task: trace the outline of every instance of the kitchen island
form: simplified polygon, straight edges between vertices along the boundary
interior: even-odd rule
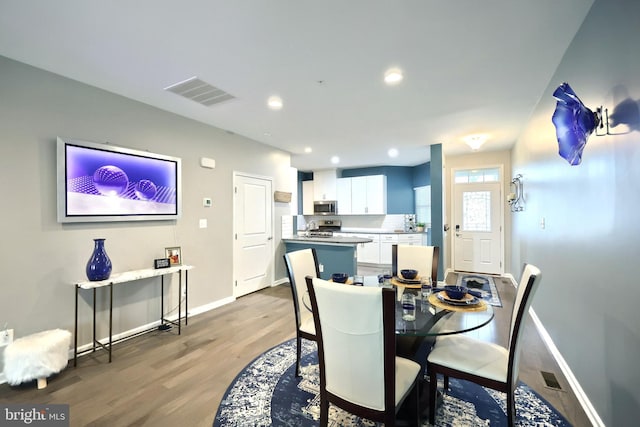
[[[346,273],[352,276],[356,274],[357,270],[357,245],[371,242],[371,239],[358,237],[342,237],[336,236],[324,237],[312,236],[308,237],[298,236],[296,237],[281,239],[285,243],[286,253],[302,249],[315,248],[320,266],[320,274],[321,278],[326,280],[330,279],[332,273]]]

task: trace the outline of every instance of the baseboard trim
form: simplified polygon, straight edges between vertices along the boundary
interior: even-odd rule
[[[142,332],[152,329],[160,325],[160,320],[158,320],[120,333],[113,335],[112,339],[122,342],[135,337]],[[227,297],[204,305],[189,309],[188,313],[190,318],[191,317],[198,315],[220,307],[235,301],[236,297]],[[93,344],[91,342],[78,347],[78,353],[91,349]],[[72,361],[74,357],[74,352],[73,348],[70,348],[68,354],[68,360]],[[0,371],[0,384],[6,383],[6,378],[3,372]],[[176,314],[171,316],[165,317],[169,320],[177,321],[178,316]],[[108,339],[108,337],[103,337],[99,340],[105,343]]]
[[[532,307],[530,307],[529,312],[536,328],[543,342],[560,368],[568,382],[570,387],[593,426],[600,427],[605,427],[605,425],[595,409],[565,360],[553,341],[546,329]],[[518,282],[511,273],[502,275],[502,277],[509,278],[513,286],[516,287]]]
[[[114,335],[112,336],[113,341],[119,340],[122,342],[135,337],[142,332],[148,331],[153,329],[160,325],[160,320],[158,320]],[[189,318],[209,311],[225,305],[235,301],[236,297],[228,297],[223,299],[215,301],[211,303],[196,307],[188,310]],[[91,342],[78,347],[78,354],[93,347]],[[174,314],[165,318],[172,321],[177,321],[178,316]],[[73,359],[73,349],[70,349],[69,354],[69,360]],[[109,337],[103,337],[99,339],[102,342],[106,342]]]
[[[575,395],[593,426],[606,427],[593,406],[568,365],[555,345],[551,337],[546,330],[534,310],[530,308],[529,313],[539,333],[541,338],[556,361],[568,382]]]
[[[289,279],[287,278],[281,278],[272,283],[271,287],[274,287],[282,284],[289,283]]]

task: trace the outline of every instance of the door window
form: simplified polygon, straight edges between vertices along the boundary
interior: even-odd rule
[[[491,232],[491,191],[464,191],[462,197],[463,206],[462,213],[462,231],[470,231]]]
[[[455,171],[454,179],[456,184],[473,183],[499,182],[500,178],[500,172],[499,168],[488,168],[486,169],[482,169],[460,170]]]

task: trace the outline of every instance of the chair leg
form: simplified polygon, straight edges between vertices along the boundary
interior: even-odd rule
[[[516,424],[516,419],[515,396],[515,390],[510,390],[512,391],[507,392],[507,409],[508,427],[514,427]]]
[[[297,345],[296,346],[296,356],[297,354],[296,361],[296,373],[295,375],[298,379],[300,376],[300,369],[301,349],[301,337],[297,335],[296,341]]]
[[[329,404],[328,400],[324,399],[321,399],[320,404],[320,426],[323,427],[327,427],[328,425],[329,413]]]
[[[414,407],[415,421],[416,422],[415,426],[418,427],[421,425],[421,421],[420,416],[421,416],[420,405],[420,386],[421,380],[417,379],[414,385],[414,389],[415,397],[414,403],[415,409]]]
[[[446,393],[449,389],[449,377],[445,375],[444,378],[444,393]]]
[[[435,425],[435,414],[437,410],[436,406],[437,404],[437,374],[432,366],[429,370],[429,393],[430,391],[429,400],[429,421],[431,425]]]

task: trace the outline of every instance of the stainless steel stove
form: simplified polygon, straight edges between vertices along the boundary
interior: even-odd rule
[[[311,231],[307,234],[311,237],[332,237],[333,235],[333,231]]]
[[[341,220],[318,220],[317,223],[317,228],[308,231],[308,235],[314,237],[332,237],[334,232],[339,232],[341,229]]]

